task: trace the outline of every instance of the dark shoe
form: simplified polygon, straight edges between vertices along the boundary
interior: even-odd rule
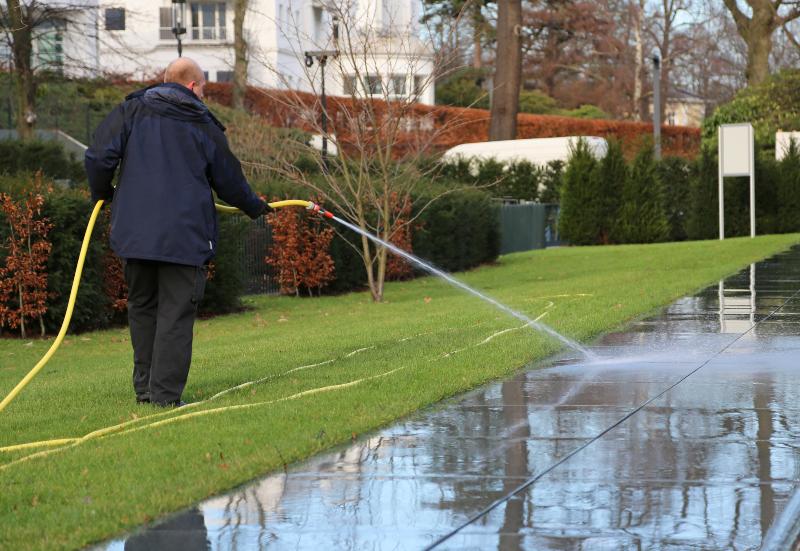
[[[187,405],[187,403],[181,400],[174,400],[176,401],[164,402],[154,402],[154,405],[164,408],[172,407],[176,408],[181,407]]]
[[[136,396],[136,403],[139,404],[147,404],[151,403],[150,396],[149,394],[142,394]]]

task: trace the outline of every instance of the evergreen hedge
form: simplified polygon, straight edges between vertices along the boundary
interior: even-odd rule
[[[85,176],[82,163],[68,155],[58,142],[42,141],[33,141],[25,142],[17,140],[0,140],[0,172],[10,176],[22,172],[31,173],[39,171],[50,178],[80,181],[84,180]]]

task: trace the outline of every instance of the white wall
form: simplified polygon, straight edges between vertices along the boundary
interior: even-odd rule
[[[168,29],[162,38],[158,9],[172,7],[171,0],[92,0],[98,8],[86,10],[82,23],[70,26],[64,46],[69,58],[80,61],[64,67],[71,74],[80,75],[109,73],[129,76],[136,79],[150,78],[160,73],[177,55],[177,41]],[[249,47],[248,81],[254,86],[299,89],[308,91],[319,90],[320,81],[317,63],[309,70],[304,65],[304,51],[334,48],[331,39],[331,16],[321,6],[319,0],[252,0],[245,22],[245,34]],[[392,75],[407,75],[407,92],[411,92],[415,75],[428,82],[433,71],[432,55],[416,37],[418,12],[413,0],[359,0],[353,11],[358,14],[355,25],[362,26],[372,22],[377,26],[369,34],[391,31],[401,44],[393,49],[391,40],[367,56],[362,56],[360,73],[378,74],[388,86]],[[207,73],[209,82],[220,81],[221,73],[233,70],[233,0],[218,0],[214,3],[226,2],[224,37],[206,38],[192,36],[191,0],[187,0],[184,23],[189,31],[183,37],[183,54],[196,60]],[[332,95],[343,94],[342,74],[354,73],[353,61],[329,62],[326,78],[327,92]],[[125,8],[125,30],[106,30],[106,10],[110,8]],[[434,100],[432,84],[421,95],[422,102],[432,104]],[[167,28],[171,27],[171,16]]]

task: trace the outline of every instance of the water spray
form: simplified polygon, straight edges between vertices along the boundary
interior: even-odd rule
[[[590,360],[596,360],[596,355],[576,342],[562,335],[545,324],[533,320],[491,297],[474,289],[447,273],[396,246],[369,233],[326,210],[314,202],[302,200],[283,200],[268,203],[270,208],[276,209],[294,206],[303,207],[311,213],[330,219],[382,246],[427,272],[443,279],[453,286],[463,290],[491,304],[502,311],[524,322],[528,326],[545,333],[558,340],[568,347],[578,352]],[[60,329],[53,343],[45,354],[33,368],[0,403],[0,412],[20,393],[52,357],[61,344],[67,332],[73,312],[88,247],[96,220],[104,201],[100,199],[95,205],[87,226],[81,248],[65,315]],[[215,204],[217,211],[225,213],[241,213],[234,207]]]

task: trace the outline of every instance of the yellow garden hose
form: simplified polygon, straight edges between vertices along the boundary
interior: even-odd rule
[[[86,255],[95,223],[104,201],[100,199],[95,205],[85,232],[81,248],[64,319],[58,334],[54,341],[46,353],[33,368],[0,403],[0,413],[17,396],[38,373],[50,359],[59,347],[67,332],[73,312]],[[333,215],[312,202],[301,200],[284,200],[268,203],[270,207],[274,209],[292,206],[300,206],[319,214],[330,218]],[[226,213],[240,213],[238,208],[215,204],[216,210]]]

